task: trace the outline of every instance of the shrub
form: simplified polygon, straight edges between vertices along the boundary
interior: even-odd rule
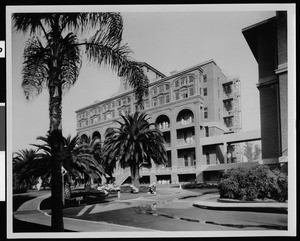
[[[240,167],[233,169],[229,170],[223,174],[223,176],[218,186],[219,192],[221,198],[237,199],[242,200],[252,201],[256,199],[263,199],[267,198],[274,199],[279,201],[283,201],[287,200],[287,175],[279,171],[280,170],[271,171],[268,166],[264,165],[259,165],[252,168]]]

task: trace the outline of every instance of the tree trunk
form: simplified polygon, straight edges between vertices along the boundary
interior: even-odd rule
[[[53,232],[63,232],[64,230],[63,218],[62,199],[62,168],[62,160],[63,146],[64,146],[62,133],[61,118],[62,95],[61,84],[59,80],[59,76],[58,71],[57,64],[55,61],[53,68],[50,72],[51,73],[49,83],[49,94],[50,98],[49,103],[50,130],[49,131],[51,151],[51,170],[52,174],[51,185],[51,201],[52,199],[51,207],[52,211],[51,218],[51,226]]]
[[[132,185],[138,188],[138,189],[140,188],[139,175],[139,165],[134,165],[133,167],[132,165],[131,172]]]

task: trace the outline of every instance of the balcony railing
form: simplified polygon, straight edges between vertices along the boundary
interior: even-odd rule
[[[194,120],[191,116],[187,119],[182,119],[176,123],[182,126],[184,126],[189,125],[194,123]]]
[[[234,115],[234,111],[233,110],[227,111],[225,109],[224,116],[224,117],[233,116]]]
[[[234,96],[232,92],[228,93],[223,93],[223,99],[230,99],[234,97],[232,96]]]
[[[177,146],[193,145],[195,142],[195,136],[190,136],[192,137],[189,137],[185,139],[178,139],[177,142]]]
[[[165,147],[171,147],[171,143],[170,142],[166,142],[164,143]]]
[[[192,172],[198,170],[200,170],[200,166],[177,166],[173,167],[161,167],[145,168],[141,168],[140,170],[140,174],[144,174],[159,173],[164,173],[181,172]]]
[[[170,126],[169,122],[162,122],[164,123],[159,123],[158,126],[159,130],[164,131],[170,130]]]

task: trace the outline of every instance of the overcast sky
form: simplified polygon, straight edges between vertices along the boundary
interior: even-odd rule
[[[168,76],[172,70],[181,70],[213,58],[226,75],[239,75],[241,82],[242,126],[244,131],[260,129],[259,100],[259,94],[256,84],[258,80],[258,66],[242,34],[241,29],[274,16],[276,11],[228,11],[224,12],[204,11],[195,8],[195,12],[161,12],[161,8],[154,12],[122,12],[124,24],[123,42],[128,44],[133,51],[132,57],[139,61],[146,62]],[[32,147],[28,144],[36,143],[36,136],[45,135],[49,129],[48,94],[46,90],[32,101],[26,101],[21,87],[22,56],[27,36],[13,31],[12,36],[12,63],[13,67],[12,78],[12,151]],[[63,98],[63,135],[76,135],[76,120],[75,111],[98,100],[104,100],[116,92],[119,87],[119,80],[108,68],[100,68],[93,64],[90,64],[84,59],[81,71],[77,83]]]

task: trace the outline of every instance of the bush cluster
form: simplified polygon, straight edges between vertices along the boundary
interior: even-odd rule
[[[218,184],[212,183],[186,183],[188,184],[183,184],[182,187],[184,189],[202,189],[206,188],[204,189],[209,188],[207,189],[211,188],[211,189],[219,187],[218,186]]]
[[[241,167],[231,169],[224,173],[220,181],[218,186],[219,192],[221,198],[236,199],[246,201],[252,201],[256,199],[272,199],[283,202],[287,200],[287,175],[281,172],[277,169],[271,171],[268,166],[264,165],[259,165],[251,168]]]

